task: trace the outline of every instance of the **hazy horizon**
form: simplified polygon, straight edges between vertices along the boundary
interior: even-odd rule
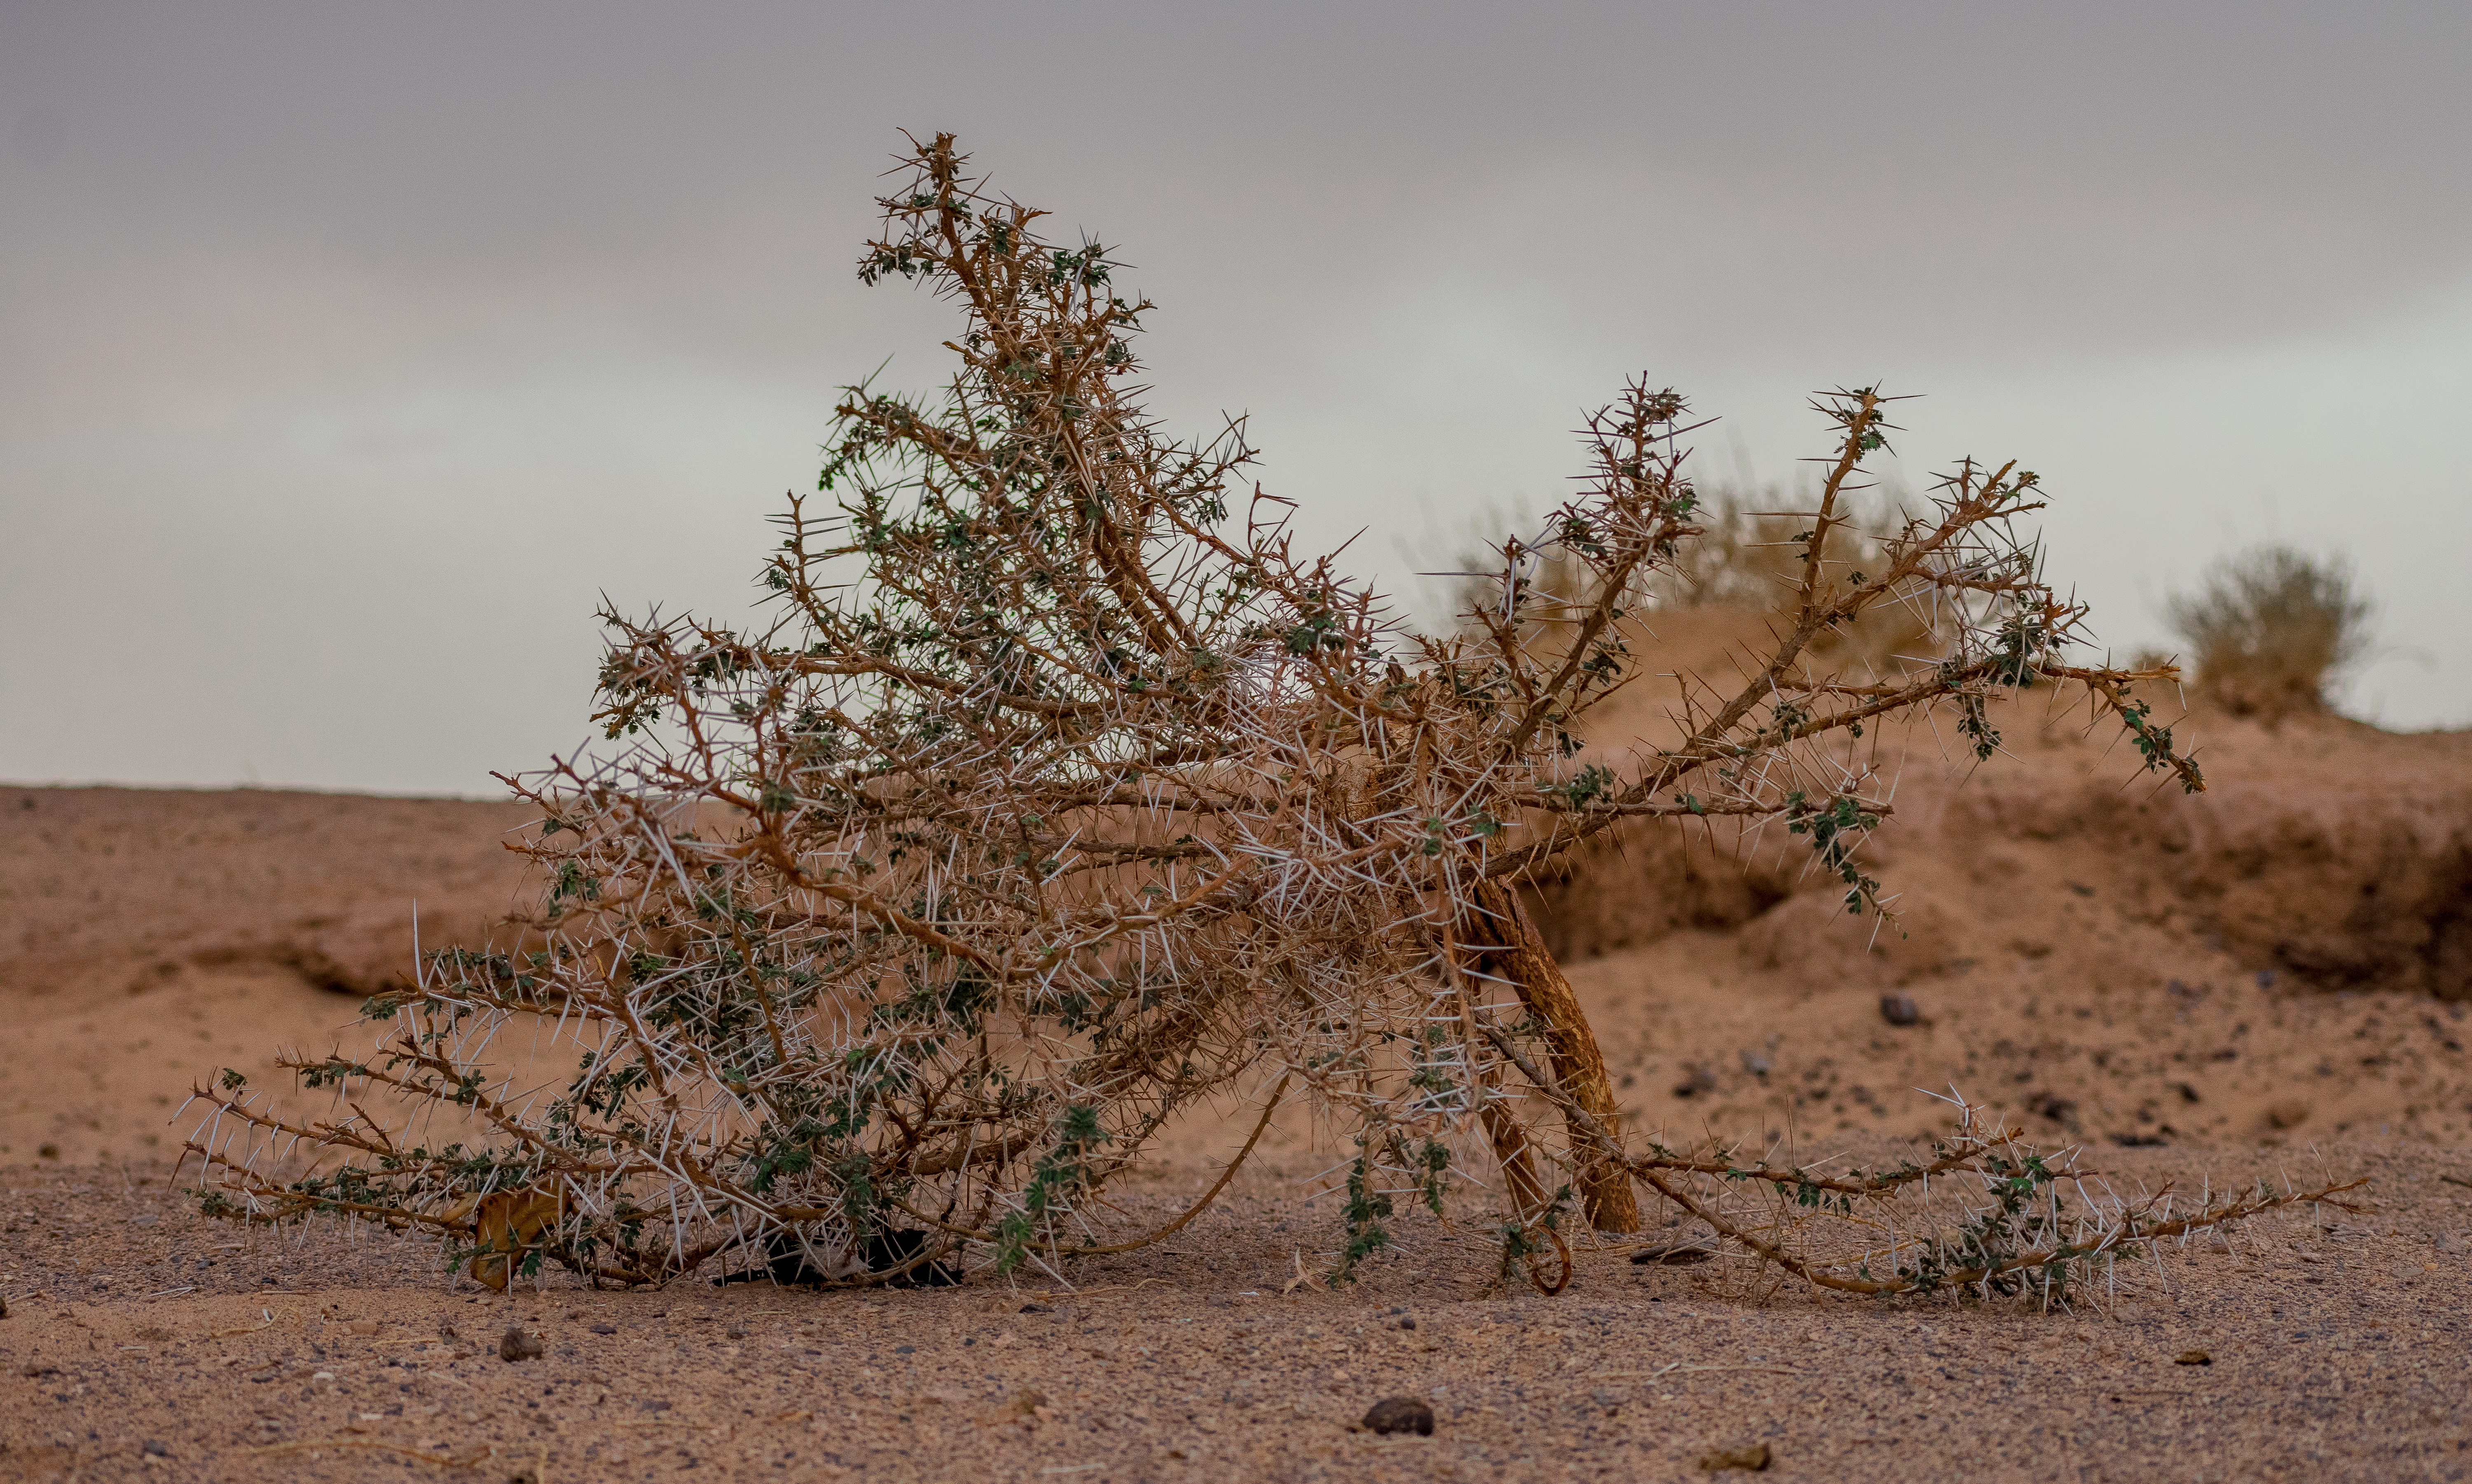
[[[1547,502],[1576,468],[1575,422],[1641,371],[1723,419],[1700,437],[1703,477],[1787,485],[1825,439],[1806,394],[1841,384],[1911,392],[1894,474],[1914,491],[1959,454],[2020,459],[2045,475],[2050,572],[2094,603],[2096,631],[2119,651],[2168,643],[2162,600],[2228,551],[2270,538],[2348,556],[2377,601],[2380,652],[2343,694],[2351,712],[2397,728],[2472,725],[2472,644],[2453,555],[2472,543],[2471,483],[2451,443],[2472,386],[2472,162],[2460,75],[2472,57],[2472,12],[2445,7],[1687,8],[955,7],[843,16],[795,7],[330,9],[12,6],[0,14],[0,778],[468,793],[585,742],[600,601],[745,613],[783,490],[811,487],[837,386],[873,373],[910,389],[942,380],[952,310],[909,287],[861,288],[851,271],[899,131],[953,130],[1000,188],[1118,244],[1159,308],[1141,346],[1170,426],[1191,434],[1248,414],[1269,491],[1297,502],[1304,544],[1352,547],[1356,570],[1415,599],[1400,545],[1488,505]]]

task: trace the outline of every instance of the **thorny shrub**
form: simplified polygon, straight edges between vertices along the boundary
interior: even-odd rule
[[[1514,1244],[1556,1244],[1567,1201],[1598,1231],[1636,1231],[1639,1187],[1677,1197],[1739,1242],[1761,1240],[1690,1187],[1706,1164],[1626,1140],[1592,1031],[1512,889],[1559,852],[1626,820],[1780,820],[1808,841],[1853,915],[1882,910],[1856,850],[1888,811],[1863,741],[1866,725],[1939,709],[1985,758],[1999,746],[1988,703],[2025,687],[2073,687],[2131,733],[2147,768],[2196,790],[2200,776],[2130,687],[2174,674],[2071,663],[2083,610],[2056,594],[2010,522],[2040,506],[2032,472],[1963,462],[1937,484],[1928,513],[1847,561],[1838,541],[1866,460],[1887,446],[1889,400],[1866,388],[1818,397],[1836,448],[1791,541],[1795,605],[1764,669],[1694,711],[1679,745],[1629,759],[1582,756],[1574,727],[1644,666],[1625,617],[1700,533],[1678,441],[1695,426],[1683,397],[1637,381],[1585,423],[1583,492],[1501,550],[1486,596],[1453,635],[1416,638],[1373,591],[1291,546],[1280,502],[1250,488],[1241,423],[1200,443],[1174,443],[1141,411],[1133,340],[1153,306],[1122,285],[1111,248],[1042,236],[1042,213],[988,193],[942,135],[915,149],[859,275],[921,283],[959,307],[958,373],[939,397],[849,390],[814,496],[792,497],[763,578],[773,616],[759,629],[614,611],[597,696],[609,748],[507,781],[541,814],[520,842],[546,882],[526,952],[448,950],[424,964],[417,990],[368,1003],[381,1036],[369,1055],[287,1056],[302,1084],[335,1092],[327,1117],[294,1115],[227,1072],[192,1140],[210,1211],[263,1222],[333,1213],[432,1235],[491,1284],[549,1263],[629,1285],[742,1262],[840,1284],[945,1271],[1043,1269],[1159,1240],[1214,1199],[1286,1098],[1352,1148],[1344,1268],[1381,1251],[1399,1198],[1440,1210],[1453,1185],[1500,1171]],[[1254,1136],[1181,1216],[1143,1230],[1100,1198],[1171,1119],[1205,1105],[1242,1108]],[[1847,679],[1812,658],[1818,639],[1891,604],[1932,625],[1936,658],[1890,676]],[[1721,1177],[1873,1201],[1914,1180],[1726,1167]],[[521,1034],[576,1058],[573,1074],[528,1086],[492,1057]],[[1978,1137],[1932,1168],[1995,1178],[2008,1141]],[[1897,1282],[1983,1283],[2007,1276],[1946,1264]],[[2033,1260],[2068,1262],[2091,1249],[2055,1236]]]

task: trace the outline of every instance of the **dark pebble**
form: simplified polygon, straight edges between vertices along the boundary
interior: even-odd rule
[[[589,1327],[592,1333],[604,1335],[613,1335],[618,1332],[616,1326],[606,1324],[596,1324]]]
[[[1919,1008],[1911,996],[1901,993],[1892,993],[1880,996],[1880,1012],[1884,1019],[1891,1025],[1906,1026],[1917,1023],[1920,1018]]]
[[[1023,1304],[1018,1312],[1023,1313],[1048,1313],[1053,1311],[1049,1306],[1034,1303]]]
[[[1377,1401],[1367,1413],[1361,1424],[1366,1430],[1382,1435],[1412,1432],[1421,1436],[1431,1436],[1434,1430],[1434,1415],[1428,1403],[1414,1398],[1395,1397]]]
[[[510,1363],[538,1358],[543,1352],[543,1343],[536,1337],[527,1334],[520,1328],[510,1327],[501,1337],[499,1352],[502,1360]]]

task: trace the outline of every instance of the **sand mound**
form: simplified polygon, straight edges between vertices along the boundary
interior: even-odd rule
[[[2453,1139],[2472,1128],[2463,1017],[2472,991],[2472,734],[2392,735],[2336,719],[2264,725],[2204,714],[2184,721],[2212,779],[2204,796],[2159,791],[2105,729],[2085,736],[2082,714],[2056,717],[2028,700],[1997,708],[2008,754],[1982,767],[1925,730],[1873,736],[1874,761],[1895,780],[1895,820],[1864,852],[1901,910],[1891,929],[1844,915],[1839,883],[1811,872],[1808,843],[1788,833],[1636,827],[1577,855],[1533,897],[1541,924],[1581,988],[1645,1126],[1764,1137],[1859,1129],[1927,1132],[1933,1119],[1910,1089],[1950,1088],[2001,1102],[2049,1133],[2127,1141],[2307,1138],[2349,1130]],[[1675,667],[1724,681],[1759,627],[1702,613],[1667,631]],[[1663,742],[1679,682],[1666,679],[1599,723],[1594,742],[1614,753],[1634,737]],[[1898,1029],[1882,1018],[1882,994],[1913,999],[1922,1023]]]
[[[410,976],[416,914],[432,945],[484,937],[515,902],[524,864],[500,847],[501,835],[529,817],[519,804],[256,790],[199,791],[97,788],[0,788],[0,982],[35,996],[92,977],[107,965],[165,978],[190,968],[249,964],[280,966],[321,987],[364,995]]]
[[[2294,720],[2277,727],[2201,712],[2181,725],[2198,741],[2212,785],[2201,797],[2156,790],[2108,727],[2085,736],[2082,715],[2053,716],[2029,699],[1994,709],[2009,754],[1983,766],[1925,730],[1874,735],[1867,755],[1895,779],[1895,820],[1864,852],[1904,898],[1903,937],[1838,931],[1833,881],[1812,875],[1805,843],[1777,829],[1762,834],[1643,826],[1575,853],[1534,898],[1557,953],[1570,960],[1645,946],[1681,930],[1736,930],[1778,913],[1744,941],[1757,956],[1896,986],[2012,956],[2074,958],[2087,974],[2157,989],[2171,979],[2258,972],[2322,990],[2419,992],[2451,1000],[2472,997],[2472,733],[2391,734],[2338,719]],[[1759,626],[1748,618],[1701,612],[1668,649],[1678,664],[1723,682]],[[1595,746],[1615,753],[1636,738],[1664,742],[1677,685],[1669,680],[1631,697],[1592,729]],[[2160,933],[2133,969],[2101,946],[2132,923]]]
[[[268,1079],[277,1045],[368,1043],[354,1020],[363,995],[409,977],[415,965],[415,913],[425,945],[481,941],[518,900],[524,863],[501,848],[501,834],[528,817],[514,804],[250,790],[222,792],[93,788],[0,788],[0,1013],[21,1053],[0,1065],[0,1162],[33,1160],[47,1147],[64,1161],[166,1151],[184,1134],[165,1124],[192,1079],[226,1065]]]
[[[2012,714],[2003,719],[2013,755],[1981,768],[1943,759],[1929,735],[1904,738],[1894,821],[1864,853],[1901,897],[1899,928],[1872,942],[1835,923],[1842,887],[1811,873],[1805,843],[1785,833],[1637,828],[1576,853],[1534,900],[1558,955],[1581,959],[1651,945],[1679,930],[1743,930],[1760,955],[1900,986],[2008,956],[2059,954],[2090,973],[2155,989],[2172,979],[2247,972],[2320,990],[2421,992],[2448,1001],[2472,997],[2472,735],[2395,736],[2341,721],[2293,722],[2276,730],[2231,719],[2199,717],[2212,787],[2201,797],[2157,792],[2122,753],[2079,735],[2074,722]],[[2154,935],[2133,967],[2109,950],[2131,924]]]

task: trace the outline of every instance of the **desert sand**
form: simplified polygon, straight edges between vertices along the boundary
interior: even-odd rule
[[[1560,1297],[1500,1283],[1479,1209],[1405,1217],[1352,1286],[1291,1281],[1328,1267],[1342,1229],[1323,1176],[1339,1156],[1286,1113],[1218,1208],[1163,1247],[1069,1269],[1073,1288],[975,1277],[958,1289],[829,1294],[688,1281],[660,1291],[597,1292],[561,1274],[494,1296],[442,1270],[434,1248],[335,1227],[258,1233],[202,1219],[171,1174],[186,1088],[225,1065],[268,1079],[275,1046],[366,1043],[358,998],[411,971],[415,899],[423,944],[476,940],[523,898],[511,805],[251,791],[0,788],[0,1478],[323,1479],[1430,1480],[1701,1477],[1709,1454],[1766,1446],[1771,1476],[1814,1479],[2458,1479],[2472,1476],[2472,735],[2390,736],[2346,723],[2191,719],[2215,786],[2199,799],[2153,793],[2123,754],[2037,710],[2003,714],[2012,756],[1978,771],[1921,735],[1888,738],[1897,817],[1868,854],[1903,908],[1898,929],[1874,935],[1799,868],[1800,842],[1633,839],[1593,853],[1536,901],[1614,1064],[1633,1130],[1886,1158],[1947,1126],[1927,1089],[1961,1089],[2133,1191],[2338,1173],[2370,1178],[2363,1212],[2294,1209],[2116,1273],[2065,1310],[1820,1295],[1732,1261],[1636,1266],[1622,1246],[1583,1247]],[[1244,1132],[1204,1117],[1177,1130],[1156,1168],[1116,1196],[1129,1212],[1169,1211],[1204,1184]],[[1424,1398],[1437,1417],[1431,1438],[1349,1431],[1373,1400]],[[1647,688],[1600,730],[1652,732],[1664,698]],[[539,1359],[499,1358],[510,1326],[540,1337]],[[1910,996],[1915,1023],[1884,1019],[1883,994]]]

